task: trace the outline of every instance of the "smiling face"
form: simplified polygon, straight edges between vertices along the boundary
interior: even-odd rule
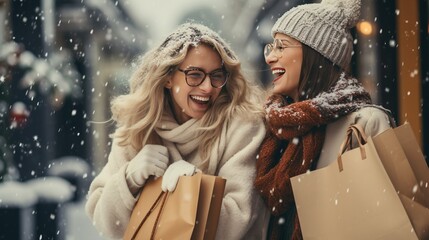
[[[169,89],[173,100],[173,111],[177,121],[181,124],[192,118],[200,119],[207,111],[219,95],[222,89],[212,87],[208,74],[199,86],[193,87],[189,86],[186,82],[184,72],[176,70],[166,84],[165,87]],[[207,73],[222,69],[222,60],[219,54],[211,47],[205,44],[201,44],[190,48],[185,59],[177,68],[184,70],[197,68]]]
[[[283,46],[283,49],[275,49],[265,58],[266,62],[270,66],[273,76],[274,74],[273,87],[273,93],[277,94],[286,95],[292,98],[295,102],[298,101],[299,93],[298,89],[303,56],[301,47],[295,47],[302,44],[300,42],[284,34],[278,33],[275,35],[275,39],[280,39]],[[289,46],[296,46],[294,47],[287,47]]]

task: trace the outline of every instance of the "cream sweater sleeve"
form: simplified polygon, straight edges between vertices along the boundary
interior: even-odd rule
[[[126,149],[117,145],[115,139],[112,144],[112,148],[107,163],[102,170],[99,175],[95,177],[89,188],[88,199],[86,203],[85,209],[87,213],[92,220],[95,227],[104,237],[121,239],[122,238],[129,220],[133,208],[137,200],[130,192],[125,179],[125,170],[130,158],[129,153],[132,151],[126,151]]]
[[[332,123],[327,126],[324,144],[322,148],[317,167],[319,169],[327,166],[337,159],[338,155],[340,151],[340,147],[346,137],[346,133],[349,126],[353,124],[360,124],[363,128],[367,136],[374,136],[384,131],[390,127],[390,121],[388,115],[383,111],[377,108],[371,107],[366,107],[359,110],[360,111],[353,112],[343,117]],[[357,143],[358,142],[354,141],[353,147],[357,147]]]
[[[260,197],[254,189],[253,184],[256,172],[256,158],[259,147],[265,135],[265,128],[262,120],[257,120],[253,122],[249,122],[234,120],[229,125],[226,136],[226,149],[222,158],[218,175],[227,180],[220,216],[216,239],[226,239],[230,240],[241,239],[261,239],[263,224],[254,227],[255,222],[261,223],[263,215],[264,206]],[[248,232],[256,230],[258,231],[251,234]]]

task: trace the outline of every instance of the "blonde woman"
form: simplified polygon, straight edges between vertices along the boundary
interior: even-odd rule
[[[186,23],[170,34],[160,46],[146,53],[130,81],[130,93],[116,98],[112,103],[113,118],[117,123],[117,128],[113,136],[113,143],[107,164],[91,184],[86,209],[95,226],[103,235],[113,238],[122,238],[139,192],[149,176],[163,176],[162,187],[163,191],[174,191],[179,177],[183,175],[192,175],[197,171],[220,176],[227,180],[216,239],[261,239],[262,227],[252,227],[262,223],[264,206],[253,188],[257,150],[265,135],[261,104],[252,98],[260,96],[255,87],[250,86],[242,74],[239,60],[228,45],[213,31],[205,26],[193,23]]]

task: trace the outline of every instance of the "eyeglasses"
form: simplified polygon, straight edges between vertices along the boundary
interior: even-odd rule
[[[266,59],[274,50],[275,57],[276,56],[278,58],[282,57],[282,53],[285,48],[298,48],[303,46],[301,45],[287,45],[283,44],[283,41],[288,41],[285,39],[274,39],[274,42],[272,43],[266,44],[264,48],[264,55]]]
[[[229,73],[224,69],[218,69],[213,71],[209,73],[204,72],[202,69],[198,68],[188,68],[190,69],[181,70],[183,69],[178,69],[179,71],[184,73],[185,75],[185,79],[187,84],[192,87],[196,87],[202,84],[206,77],[208,75],[210,79],[211,86],[215,88],[220,88],[224,86],[226,84]]]

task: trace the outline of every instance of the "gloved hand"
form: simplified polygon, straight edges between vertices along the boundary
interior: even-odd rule
[[[175,190],[178,180],[180,176],[191,176],[197,171],[196,166],[187,162],[183,160],[178,160],[180,161],[175,162],[168,167],[163,177],[161,187],[164,192],[170,191],[171,192]]]
[[[166,147],[161,145],[154,145],[148,144],[143,147],[140,151],[129,163],[126,170],[126,179],[131,191],[135,193],[135,189],[143,186],[146,180],[149,176],[153,175],[157,177],[162,176],[167,168],[168,164],[168,151]]]

